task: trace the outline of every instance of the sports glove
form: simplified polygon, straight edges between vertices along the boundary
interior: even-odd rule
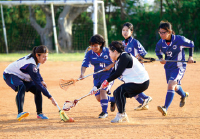
[[[109,84],[110,83],[106,80],[103,80],[105,81],[101,84],[101,88],[103,88],[103,89],[107,87]]]
[[[97,87],[95,86],[91,89],[90,94],[91,95],[96,94]]]

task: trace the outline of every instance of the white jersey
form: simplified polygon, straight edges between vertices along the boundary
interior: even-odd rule
[[[8,65],[8,66],[4,71],[5,73],[12,74],[17,76],[21,79],[25,81],[32,81],[32,80],[29,74],[23,73],[20,69],[26,65],[32,64],[36,65],[36,63],[33,57],[32,57],[28,59],[27,58],[30,54],[26,56],[22,58],[21,58],[18,60]],[[38,68],[37,66],[37,68],[36,71]]]
[[[124,81],[126,83],[136,83],[141,84],[148,80],[149,80],[149,76],[147,72],[143,66],[135,57],[131,55],[131,56],[133,60],[133,64],[131,68],[127,68],[125,69],[120,77],[120,80]],[[117,69],[118,64],[119,60],[115,63],[115,69]]]

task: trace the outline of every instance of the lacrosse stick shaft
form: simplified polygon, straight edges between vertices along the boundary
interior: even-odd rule
[[[60,112],[61,110],[57,103],[56,104],[56,105],[59,110]]]
[[[82,98],[77,99],[78,101],[90,95],[92,93],[88,93],[87,95],[80,97]],[[100,89],[95,90],[95,92],[96,92],[102,88],[98,88]]]
[[[175,60],[164,60],[167,62],[189,62],[187,61]],[[157,61],[161,61],[163,60],[157,59],[154,60]],[[196,61],[192,62],[195,63],[196,63]]]
[[[85,78],[90,76],[101,72],[105,70],[103,69],[101,70],[100,70],[91,74],[90,74],[76,80],[78,81]]]

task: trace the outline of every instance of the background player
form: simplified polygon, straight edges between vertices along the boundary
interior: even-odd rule
[[[4,70],[3,77],[8,86],[10,86],[14,91],[18,92],[16,98],[16,102],[18,110],[18,113],[17,118],[19,121],[23,118],[27,117],[29,114],[29,112],[23,112],[23,108],[25,93],[26,92],[30,91],[31,92],[35,95],[35,101],[37,112],[37,118],[44,119],[48,119],[48,117],[43,114],[42,109],[42,96],[41,92],[52,101],[53,104],[56,105],[56,101],[54,99],[50,94],[46,88],[48,88],[46,84],[43,80],[40,74],[39,69],[39,65],[45,63],[47,59],[48,55],[48,50],[46,46],[41,45],[33,48],[32,53],[24,57],[23,57],[16,61],[12,63]]]
[[[139,41],[132,37],[133,31],[133,25],[129,22],[127,22],[123,25],[122,30],[122,36],[126,39],[123,42],[124,47],[125,45],[125,51],[129,53],[130,53],[137,58],[141,57],[144,58],[147,53],[146,51]],[[150,102],[151,100],[152,102],[152,98],[151,97],[144,94],[144,92],[141,93],[134,97],[136,98],[135,99],[142,105],[140,105],[134,109],[137,110],[148,110],[149,106],[147,105],[143,105],[144,101],[145,100]]]
[[[113,68],[112,72],[108,78],[102,83],[101,87],[104,88],[110,83],[108,82],[114,81],[115,79],[120,77],[124,82],[125,83],[121,85],[113,92],[118,111],[116,117],[110,122],[115,123],[121,122],[124,120],[128,120],[128,118],[125,112],[125,110],[126,98],[130,98],[135,96],[144,91],[148,88],[149,84],[149,76],[147,72],[140,62],[133,56],[130,53],[124,52],[124,46],[121,42],[113,41],[109,46],[109,50],[110,56],[115,63],[114,70]]]
[[[90,64],[94,66],[94,72],[96,72],[103,69],[111,64],[112,64],[112,62],[109,55],[109,49],[105,47],[104,48],[105,42],[105,41],[103,37],[101,35],[97,34],[97,35],[92,36],[89,42],[90,46],[91,46],[91,50],[89,50],[86,54],[84,59],[82,63],[81,72],[80,78],[84,77],[84,74],[86,70],[86,68],[90,66]],[[107,96],[107,92],[108,92],[112,85],[111,83],[108,87],[109,88],[102,89],[98,92],[95,95],[97,100],[101,103],[102,111],[99,115],[99,118],[106,118],[108,115],[107,109],[108,105],[108,101],[113,102],[115,102],[114,97]],[[109,75],[111,71],[111,68],[110,70],[101,72],[102,73],[94,74],[93,77],[94,81],[93,79],[94,86],[92,90],[90,91],[92,95],[94,91],[98,88],[100,88],[101,84]],[[114,111],[114,108],[111,110]],[[115,107],[115,106],[116,105],[112,106]]]
[[[169,107],[174,97],[174,93],[176,92],[181,96],[180,107],[184,107],[186,99],[189,95],[189,93],[183,91],[182,87],[180,86],[180,82],[184,75],[186,68],[186,63],[184,62],[166,62],[165,60],[181,60],[184,61],[185,59],[185,53],[183,48],[189,48],[189,54],[188,63],[193,63],[193,56],[192,58],[193,53],[193,49],[194,45],[193,41],[190,40],[184,37],[185,36],[176,35],[172,29],[172,27],[171,23],[162,21],[161,22],[159,26],[159,33],[161,38],[158,42],[155,50],[156,54],[161,61],[160,62],[161,64],[165,64],[164,66],[166,75],[166,79],[168,84],[167,93],[164,106],[158,106],[158,110],[162,113],[163,117],[167,115],[168,106]],[[165,59],[164,61],[162,54],[165,54]]]

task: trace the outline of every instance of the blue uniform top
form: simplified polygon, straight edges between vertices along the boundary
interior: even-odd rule
[[[135,39],[131,36],[126,44],[124,39],[123,44],[125,47],[125,51],[132,54],[133,56],[137,56],[137,54],[141,54],[139,55],[143,57],[148,53],[146,51],[139,41]]]
[[[193,48],[194,46],[194,42],[188,39],[183,36],[177,35],[172,35],[171,42],[168,46],[165,40],[160,39],[157,44],[156,47],[155,51],[158,58],[163,58],[162,55],[165,54],[165,60],[174,60],[185,61],[185,53],[183,48]],[[184,62],[166,62],[166,63],[164,67],[166,69],[185,68],[186,68],[186,63]]]
[[[16,61],[10,64],[4,71],[5,73],[12,74],[18,77],[22,80],[28,82],[29,82],[33,81],[38,89],[46,96],[49,98],[51,98],[52,97],[46,88],[41,83],[43,80],[39,71],[39,65],[41,64],[36,65],[36,63],[33,57],[27,59],[29,55],[23,57]]]
[[[112,61],[109,55],[109,49],[107,47],[103,47],[103,49],[100,55],[99,55],[91,50],[87,52],[82,63],[82,66],[85,67],[89,67],[90,65],[90,64],[94,66],[94,72],[96,72],[103,69],[104,68],[112,63]],[[112,69],[108,70],[110,71],[105,71],[102,73],[98,73],[101,74],[105,74],[107,73],[109,75]],[[95,78],[96,75],[94,73],[93,77]]]

